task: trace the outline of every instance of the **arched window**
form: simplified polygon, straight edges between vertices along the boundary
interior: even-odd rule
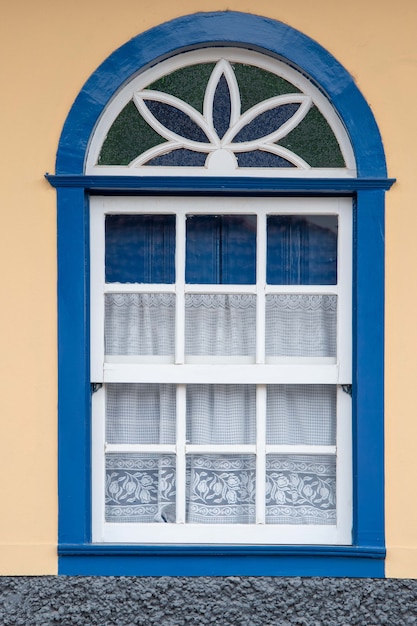
[[[346,130],[327,98],[304,76],[283,62],[260,53],[239,48],[210,48],[177,54],[141,73],[118,92],[104,112],[95,131],[86,164],[86,173],[97,174],[187,176],[209,175],[272,176],[282,175],[307,176],[356,176],[354,156]]]
[[[179,37],[173,23],[153,29],[115,52],[85,85],[68,118],[58,152],[57,175],[47,177],[58,188],[60,304],[60,564],[64,573],[157,573],[211,571],[216,553],[216,573],[269,573],[383,575],[382,389],[383,191],[391,186],[385,175],[383,151],[373,117],[347,73],[319,46],[283,24],[243,14],[219,13],[182,17]],[[226,35],[232,23],[238,39]],[[376,265],[369,279],[369,263]],[[170,569],[174,552],[178,562]],[[252,569],[244,569],[249,557]]]

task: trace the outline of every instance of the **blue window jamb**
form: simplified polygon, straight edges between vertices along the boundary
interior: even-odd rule
[[[384,576],[383,366],[384,230],[384,194],[394,181],[387,179],[383,146],[373,115],[350,75],[330,54],[309,38],[288,26],[267,18],[233,12],[217,12],[185,16],[159,26],[138,36],[114,52],[94,73],[80,92],[65,122],[57,153],[56,174],[46,176],[58,193],[58,311],[59,381],[59,572],[63,574],[144,575],[264,575]],[[277,195],[296,194],[349,194],[355,198],[354,238],[356,255],[354,271],[354,368],[353,401],[354,442],[354,534],[352,546],[123,546],[91,544],[90,515],[90,412],[91,392],[89,380],[88,194],[99,190],[114,192],[165,193]],[[84,176],[84,164],[89,141],[97,121],[112,96],[126,81],[151,62],[179,51],[217,43],[248,47],[283,59],[306,73],[326,93],[345,125],[355,153],[358,175],[357,179],[179,179]]]

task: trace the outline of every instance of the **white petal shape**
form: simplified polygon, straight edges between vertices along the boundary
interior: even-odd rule
[[[312,104],[312,99],[308,96],[301,94],[286,94],[268,99],[256,105],[244,113],[237,122],[225,135],[222,140],[222,147],[228,148],[238,152],[258,149],[261,144],[268,144],[276,141],[284,137],[299,124],[306,115]],[[251,141],[233,143],[233,139],[238,133],[243,128],[258,116],[267,111],[286,104],[297,104],[298,102],[300,105],[294,115],[273,132],[267,135]]]
[[[238,120],[240,116],[241,104],[239,87],[233,69],[228,61],[222,59],[215,66],[208,82],[204,98],[203,111],[204,117],[213,132],[217,134],[214,128],[213,115],[213,107],[215,94],[217,86],[222,76],[224,75],[229,89],[231,108],[230,126],[232,127]]]
[[[198,111],[180,99],[168,94],[162,92],[150,90],[145,90],[134,93],[134,102],[142,116],[153,129],[164,138],[177,144],[181,143],[185,147],[192,150],[201,150],[203,146],[208,151],[212,150],[219,146],[219,139],[216,133],[209,127],[204,118]],[[195,141],[180,135],[169,129],[160,122],[152,113],[146,104],[145,100],[150,100],[158,102],[174,107],[186,115],[196,123],[209,139],[210,143]]]

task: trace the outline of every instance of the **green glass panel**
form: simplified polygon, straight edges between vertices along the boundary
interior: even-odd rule
[[[161,91],[177,97],[192,106],[201,113],[203,112],[203,103],[206,87],[211,74],[215,66],[213,62],[212,63],[199,64],[179,69],[149,85],[149,89]]]
[[[266,99],[280,95],[291,93],[300,93],[299,89],[284,79],[273,74],[265,70],[252,66],[241,64],[234,64],[234,70],[241,94],[241,112],[244,112],[256,104]]]
[[[314,106],[298,126],[285,137],[277,143],[282,146],[290,150],[305,160],[311,167],[345,167],[345,163],[337,140],[331,128],[319,110]]]
[[[133,101],[130,101],[121,112],[112,125],[104,142],[98,160],[98,165],[127,165],[135,158],[147,150],[165,141],[161,136],[154,131],[140,115]]]

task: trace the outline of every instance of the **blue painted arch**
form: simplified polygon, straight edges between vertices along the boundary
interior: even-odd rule
[[[97,69],[85,84],[74,103],[66,120],[59,143],[56,162],[56,174],[82,175],[89,142],[98,119],[112,96],[131,78],[157,60],[161,60],[181,51],[215,45],[239,46],[252,49],[280,58],[306,74],[328,97],[345,125],[355,153],[358,177],[368,178],[386,178],[386,165],[383,147],[379,131],[370,108],[350,75],[337,60],[315,41],[289,26],[269,18],[237,12],[215,12],[194,14],[178,18],[153,28],[137,36],[112,53]]]

